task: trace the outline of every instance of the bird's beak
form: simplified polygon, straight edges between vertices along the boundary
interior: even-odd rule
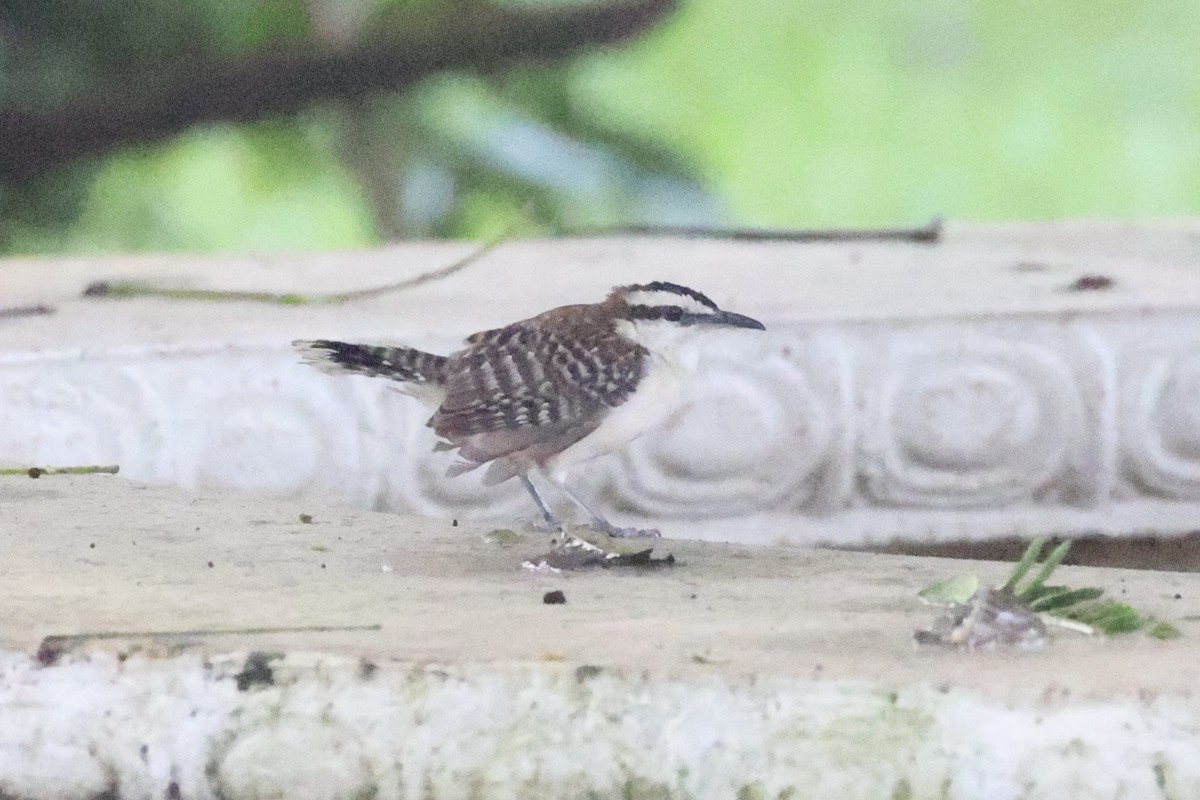
[[[706,321],[715,325],[744,328],[758,330],[765,330],[765,326],[760,322],[750,317],[732,312],[724,311],[720,311],[718,314],[710,316]]]

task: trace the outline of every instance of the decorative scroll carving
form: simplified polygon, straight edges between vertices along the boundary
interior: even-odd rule
[[[146,380],[171,399],[170,410],[162,423],[169,428],[170,467],[147,476],[122,469],[131,477],[206,487],[243,489],[285,496],[311,491],[329,491],[365,505],[379,494],[379,449],[368,441],[363,387],[353,382],[335,382],[306,370],[284,353],[237,352],[194,356],[167,356],[142,362]]]
[[[171,446],[160,423],[165,410],[143,379],[143,369],[112,362],[84,362],[73,360],[16,365],[0,368],[0,460],[24,464],[119,464],[137,474],[158,474],[163,471]]]
[[[753,339],[715,337],[702,345],[698,368],[685,387],[692,407],[675,425],[577,471],[577,488],[642,524],[754,516],[786,531],[792,526],[850,543],[869,534],[830,533],[842,519],[855,518],[883,536],[896,527],[870,520],[906,513],[906,532],[952,509],[1003,508],[1077,513],[1099,503],[1152,502],[1169,511],[1176,500],[1200,500],[1200,331],[1181,338],[1176,325],[1155,328],[1041,320],[1026,324],[971,322],[903,326],[845,324],[773,330]],[[283,349],[124,353],[73,358],[24,356],[0,364],[0,460],[27,464],[116,463],[132,479],[296,496],[323,491],[362,506],[448,518],[535,519],[535,511],[516,482],[484,488],[479,472],[448,480],[443,474],[454,455],[434,452],[425,409],[379,380],[329,377],[302,365]]]
[[[613,502],[655,517],[702,517],[734,514],[766,509],[832,509],[846,504],[852,481],[852,419],[848,412],[850,375],[846,350],[829,339],[766,337],[766,343],[730,343],[722,350],[708,349],[684,389],[691,407],[673,427],[635,442],[624,454],[606,460],[601,479]]]
[[[385,506],[428,516],[505,519],[523,516],[534,517],[536,512],[526,493],[515,480],[491,488],[482,484],[483,468],[451,479],[446,476],[446,469],[457,458],[452,453],[432,451],[437,438],[425,424],[429,414],[417,401],[385,388],[378,400],[389,428],[384,438],[391,443],[384,465],[386,487]]]
[[[1200,341],[1170,336],[1159,344],[1131,348],[1122,360],[1125,382],[1122,400],[1122,442],[1124,458],[1135,482],[1152,492],[1178,499],[1200,500]]]
[[[1104,463],[1102,433],[1095,424],[1105,403],[1105,390],[1084,392],[1076,371],[1100,368],[1099,359],[1089,352],[1087,344],[1067,336],[1047,337],[1025,334],[1003,337],[951,328],[892,337],[865,359],[860,376],[864,399],[860,464],[868,497],[883,503],[937,507],[990,506],[1055,497],[1088,498],[1095,495],[1097,479],[1078,466]]]

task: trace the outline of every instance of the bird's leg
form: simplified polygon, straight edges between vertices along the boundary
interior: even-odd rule
[[[614,538],[630,538],[657,537],[662,536],[657,529],[642,529],[634,527],[621,528],[613,525],[600,513],[581,497],[574,492],[563,481],[554,481],[557,486],[586,512],[591,519],[591,527]]]
[[[528,475],[522,472],[519,476],[523,484],[539,509],[547,526],[561,534],[561,538],[551,539],[551,550],[544,555],[524,562],[524,567],[537,571],[551,569],[556,571],[566,569],[571,570],[588,568],[602,565],[609,560],[618,556],[568,532],[543,499]]]
[[[541,514],[545,523],[553,530],[563,530],[562,524],[542,498],[530,478],[522,472],[519,476],[523,485],[533,499]]]

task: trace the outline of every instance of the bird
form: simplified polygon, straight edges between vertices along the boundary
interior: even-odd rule
[[[685,341],[700,329],[766,330],[762,323],[750,317],[721,309],[704,293],[672,282],[655,281],[615,287],[601,303],[565,305],[505,326],[472,334],[459,351],[444,356],[407,347],[326,340],[298,340],[291,343],[305,362],[327,373],[383,378],[433,411],[426,424],[439,436],[435,451],[456,451],[458,458],[446,471],[450,478],[486,466],[482,483],[492,486],[515,478],[521,481],[548,527],[566,531],[531,479],[538,475],[565,494],[590,518],[590,528],[614,537],[659,536],[658,530],[616,527],[569,485],[572,469],[620,447],[671,420],[684,410],[682,382],[694,363],[681,355]]]

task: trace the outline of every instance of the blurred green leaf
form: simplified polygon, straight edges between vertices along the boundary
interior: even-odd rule
[[[1102,589],[1091,587],[1079,589],[1071,589],[1067,587],[1042,587],[1044,591],[1038,592],[1036,596],[1025,595],[1021,597],[1033,611],[1042,613],[1058,611],[1086,601],[1095,600],[1101,597],[1105,593]]]
[[[1181,637],[1182,633],[1175,627],[1168,623],[1160,621],[1156,621],[1150,627],[1146,634],[1151,637],[1162,640],[1168,640]]]
[[[1017,590],[1017,585],[1037,562],[1045,543],[1045,537],[1034,537],[1027,546],[1021,557],[1013,568],[1002,588],[1016,594]]]
[[[923,601],[936,605],[965,604],[975,595],[979,587],[979,581],[977,576],[973,574],[963,574],[947,580],[933,583],[921,590],[918,594]]]
[[[1146,625],[1146,618],[1127,604],[1110,601],[1098,601],[1082,604],[1062,611],[1062,616],[1087,624],[1106,634],[1111,635],[1136,631]]]

